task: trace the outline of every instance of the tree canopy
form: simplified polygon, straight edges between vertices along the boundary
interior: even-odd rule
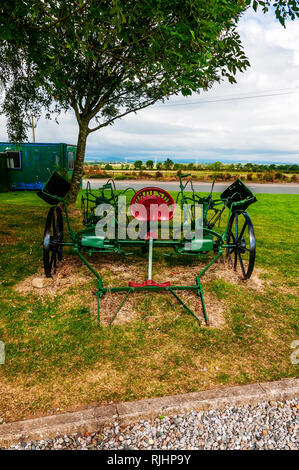
[[[140,160],[136,160],[134,163],[134,168],[137,169],[141,170],[142,166],[142,161]]]
[[[153,169],[154,165],[154,161],[153,160],[150,160],[146,161],[146,168],[149,169]]]
[[[272,4],[278,19],[284,25],[285,21],[299,16],[297,0],[258,1],[244,0],[129,0],[123,2],[117,0],[2,0],[0,7],[0,61],[1,79],[5,90],[1,110],[7,117],[9,138],[14,141],[25,141],[32,113],[37,119],[45,109],[48,116],[73,109],[78,123],[77,156],[72,183],[74,198],[77,192],[82,172],[87,138],[90,133],[112,124],[119,118],[179,93],[186,96],[209,88],[216,82],[226,79],[233,83],[237,71],[243,71],[249,66],[236,27],[243,12],[251,5],[256,9],[259,5],[266,12]]]

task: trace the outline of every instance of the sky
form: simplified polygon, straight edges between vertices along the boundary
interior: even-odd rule
[[[216,85],[208,91],[185,98],[181,96],[174,97],[164,103],[159,103],[119,120],[115,124],[90,135],[87,142],[86,159],[107,160],[151,160],[162,161],[169,157],[174,161],[212,162],[217,161],[225,162],[299,163],[299,21],[289,21],[285,30],[275,19],[273,14],[256,13],[251,10],[245,14],[239,24],[239,30],[246,55],[252,65],[246,72],[236,74],[237,84],[232,85],[225,81]],[[64,142],[76,145],[77,135],[77,124],[72,112],[59,116],[59,126],[53,121],[42,119],[36,124],[36,142]],[[0,116],[0,141],[7,141],[4,116]]]

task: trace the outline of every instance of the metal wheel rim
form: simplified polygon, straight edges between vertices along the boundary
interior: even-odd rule
[[[238,264],[240,266],[243,279],[248,279],[251,277],[254,267],[255,262],[256,246],[254,230],[252,222],[249,216],[246,212],[237,211],[232,214],[229,223],[227,235],[227,244],[231,244],[233,246],[227,248],[227,257],[229,261],[232,261],[232,254],[234,258],[233,267],[236,272]],[[248,232],[249,244],[250,245],[244,244],[244,239],[243,237],[247,227]],[[248,267],[245,265],[243,256],[245,252],[249,253]],[[233,233],[232,228],[235,220],[235,233]]]
[[[60,244],[63,243],[63,223],[62,212],[60,208],[56,206],[57,207],[51,207],[48,213],[46,221],[44,234],[43,245],[43,253],[44,269],[46,277],[52,277],[52,272],[56,273],[57,265],[57,260],[60,261],[62,260],[63,252],[63,246]]]

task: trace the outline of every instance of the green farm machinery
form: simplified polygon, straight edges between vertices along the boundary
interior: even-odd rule
[[[201,324],[199,317],[190,309],[179,295],[181,291],[193,291],[200,297],[205,321],[208,326],[209,322],[202,289],[201,277],[216,260],[225,255],[234,271],[238,270],[244,280],[249,279],[254,269],[256,247],[253,225],[246,209],[257,200],[248,187],[239,179],[226,188],[217,200],[213,198],[213,183],[210,195],[202,197],[195,191],[189,175],[179,175],[180,189],[175,200],[167,191],[157,187],[146,187],[138,191],[131,188],[117,191],[113,180],[109,180],[97,190],[92,190],[89,181],[81,199],[84,229],[76,232],[71,225],[66,198],[70,184],[55,172],[38,195],[51,206],[47,215],[43,243],[43,255],[45,275],[51,277],[62,259],[64,246],[72,247],[74,252],[94,275],[97,282],[97,317],[100,324],[100,299],[109,291],[123,293],[122,301],[111,317],[111,325],[129,295],[135,292],[167,291]],[[87,255],[111,253],[124,253],[132,247],[139,247],[144,253],[148,253],[148,275],[145,281],[137,282],[133,280],[125,286],[107,287],[99,273],[88,261]],[[193,285],[172,285],[170,281],[156,282],[152,279],[153,250],[172,248],[171,254],[182,256],[193,255],[200,261],[207,260],[205,266],[197,275]],[[220,221],[226,211],[227,218],[220,234]],[[64,230],[64,217],[66,222],[68,237],[66,242]]]

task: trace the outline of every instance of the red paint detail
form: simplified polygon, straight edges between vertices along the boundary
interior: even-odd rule
[[[174,213],[174,200],[170,194],[166,191],[160,188],[156,187],[146,187],[138,191],[133,197],[130,205],[130,209],[132,216],[136,219],[140,221],[161,221],[172,220]],[[144,206],[145,210],[141,210],[138,205]],[[151,206],[153,207],[151,212]]]
[[[136,283],[131,281],[128,283],[130,287],[141,287],[150,286],[165,287],[169,287],[170,285],[170,281],[167,281],[163,283],[158,283],[152,280],[148,280],[142,283]]]

